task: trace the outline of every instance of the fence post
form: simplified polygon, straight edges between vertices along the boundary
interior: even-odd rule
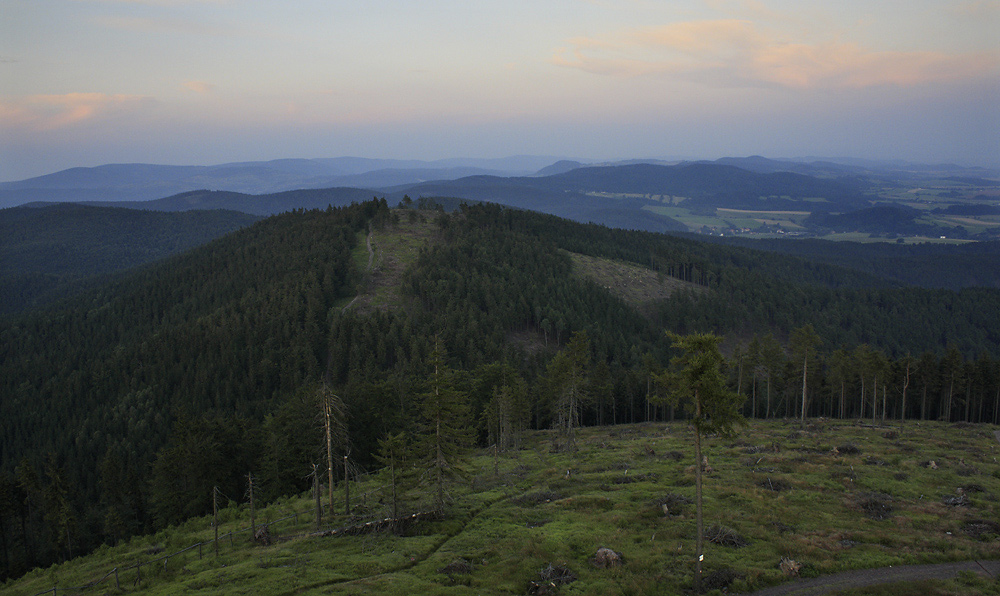
[[[350,516],[350,493],[349,482],[348,459],[348,455],[345,454],[343,458],[344,466],[344,476],[345,498],[345,516]],[[331,486],[331,494],[332,492],[332,484]],[[331,513],[332,511],[332,505],[331,507]]]
[[[251,533],[251,542],[255,541],[256,537],[255,512],[254,505],[254,488],[252,474],[248,472],[248,484],[250,507]]]
[[[217,502],[218,486],[213,487],[213,516],[214,536],[215,554],[218,558],[218,525],[217,506]]]
[[[314,462],[313,467],[313,490],[315,502],[315,522],[317,531],[320,529],[322,512],[319,480],[318,471],[318,467]]]
[[[121,588],[120,586],[118,569],[117,566],[114,570],[116,583],[116,588],[120,590]]]

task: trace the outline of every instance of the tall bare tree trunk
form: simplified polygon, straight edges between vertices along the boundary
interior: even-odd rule
[[[901,414],[900,419],[901,422],[905,421],[906,413],[906,403],[907,391],[910,381],[911,364],[908,358],[906,363],[905,376],[902,392]]]
[[[927,397],[928,391],[926,382],[925,381],[922,392],[921,411],[921,419],[922,421],[926,420],[926,415]]]
[[[877,375],[873,377],[873,388],[872,397],[873,401],[872,412],[872,423],[874,426],[877,422],[878,401],[877,388]]]
[[[218,511],[217,502],[218,488],[216,485],[213,489],[213,517],[214,539],[215,556],[218,557]]]
[[[331,516],[334,510],[333,505],[333,497],[334,487],[333,483],[332,454],[332,422],[331,418],[332,414],[330,400],[326,397],[323,404],[326,443],[327,449],[327,453],[328,491],[328,505]]]
[[[345,510],[345,515],[350,516],[350,489],[349,478],[348,459],[348,455],[345,454],[343,458],[344,472],[345,504],[344,502]]]
[[[808,358],[803,359],[802,393],[801,408],[801,417],[800,419],[803,423],[806,417],[807,401],[807,378]]]
[[[700,595],[701,591],[702,560],[703,558],[703,519],[702,496],[702,464],[701,441],[701,431],[696,426],[695,431],[695,442],[696,460],[695,464],[696,486],[696,513],[697,523],[695,581],[695,593]],[[694,397],[696,405],[696,420],[701,418],[701,406],[696,389]]]
[[[839,409],[840,417],[842,420],[845,416],[845,396],[846,382],[843,380],[841,380],[841,387]]]
[[[256,540],[255,510],[254,495],[254,488],[252,474],[248,472],[248,488],[250,509],[251,529],[251,541]]]

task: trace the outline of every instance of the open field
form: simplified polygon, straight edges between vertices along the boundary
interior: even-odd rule
[[[249,526],[248,506],[232,504],[221,513],[219,556],[213,553],[211,518],[201,518],[47,569],[37,570],[2,587],[5,593],[31,595],[59,586],[59,593],[106,577],[86,594],[129,593],[140,587],[147,594],[525,594],[542,569],[568,570],[574,580],[559,589],[564,594],[677,594],[691,587],[695,530],[692,433],[684,422],[585,428],[578,435],[576,453],[560,450],[561,438],[553,431],[527,432],[521,450],[501,455],[497,461],[483,450],[469,459],[467,482],[453,487],[447,519],[419,522],[397,535],[383,531],[353,536],[308,537],[315,526],[309,495],[282,499],[257,514],[257,525],[298,513],[270,527],[275,542],[268,547],[250,544],[247,531],[228,538],[225,533]],[[916,422],[875,427],[850,421],[818,419],[804,425],[791,421],[753,421],[733,439],[711,438],[706,449],[709,468],[705,481],[705,519],[708,538],[705,553],[706,583],[740,593],[788,580],[779,565],[784,557],[798,562],[802,578],[842,571],[920,563],[1000,558],[1000,446],[993,426]],[[376,472],[351,483],[352,515],[324,515],[321,528],[343,527],[387,516],[387,479]],[[1000,586],[957,580],[929,589],[928,594],[999,594]],[[621,554],[623,566],[601,569],[591,561],[602,546]],[[409,490],[408,512],[429,508],[424,487]],[[200,542],[206,544],[164,561],[159,558]],[[337,486],[333,503],[343,513],[343,490]],[[146,561],[137,582],[137,569],[126,567]]]

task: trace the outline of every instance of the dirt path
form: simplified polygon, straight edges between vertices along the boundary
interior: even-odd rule
[[[368,261],[366,269],[366,274],[371,274],[373,267],[375,255],[372,244],[373,235],[373,231],[370,230],[366,238],[366,245],[368,253]],[[346,312],[363,296],[360,292],[342,309],[342,313]]]
[[[816,596],[832,592],[881,584],[932,579],[949,579],[955,577],[962,571],[971,571],[992,579],[1000,578],[1000,560],[993,561],[972,561],[927,565],[913,565],[844,572],[832,575],[796,581],[763,589],[743,596]]]

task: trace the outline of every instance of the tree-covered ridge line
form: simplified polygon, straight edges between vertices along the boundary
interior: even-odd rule
[[[297,211],[267,219],[192,251],[142,269],[49,311],[42,311],[0,323],[0,465],[5,494],[11,495],[3,536],[17,547],[12,570],[65,557],[71,544],[77,550],[173,522],[210,507],[211,486],[218,485],[232,494],[250,470],[260,478],[263,499],[308,489],[311,464],[327,460],[318,451],[316,386],[328,385],[345,402],[349,432],[335,456],[367,470],[394,452],[383,440],[407,432],[413,437],[422,422],[416,398],[432,390],[429,358],[439,348],[450,389],[468,398],[468,426],[481,443],[503,437],[515,443],[518,428],[546,428],[571,421],[574,426],[672,418],[672,410],[659,405],[654,377],[671,357],[665,328],[680,333],[710,331],[726,336],[730,388],[749,399],[747,416],[902,415],[901,373],[911,370],[906,417],[989,420],[995,417],[997,293],[873,288],[868,277],[780,256],[583,224],[491,205],[468,206],[454,213],[391,211],[383,200],[319,211]],[[433,219],[426,242],[400,276],[398,309],[343,309],[365,277],[351,253],[370,230],[383,239],[412,219]],[[575,273],[569,251],[646,266],[701,288],[672,294],[650,319],[597,283]],[[802,372],[786,351],[784,338],[812,323],[822,341],[809,365],[809,395],[801,409]],[[915,367],[900,366],[907,351],[923,355],[919,382]],[[862,359],[833,357],[862,345],[873,354]],[[584,333],[587,347],[559,357]],[[63,502],[50,498],[55,487],[72,487]],[[562,379],[577,379],[568,406]],[[932,313],[920,326],[904,324]]]
[[[813,239],[781,240],[705,237],[707,241],[796,256],[810,261],[844,267],[878,277],[892,283],[900,283],[910,286],[958,290],[964,288],[979,287],[1000,288],[1000,241],[989,241],[960,244],[916,244],[837,242]]]
[[[74,204],[59,204],[46,207],[23,207],[0,210],[0,315],[21,312],[32,306],[37,307],[90,286],[108,282],[108,276],[179,253],[251,224],[261,218],[236,211],[191,211],[180,213],[166,213],[111,207],[96,207]]]

